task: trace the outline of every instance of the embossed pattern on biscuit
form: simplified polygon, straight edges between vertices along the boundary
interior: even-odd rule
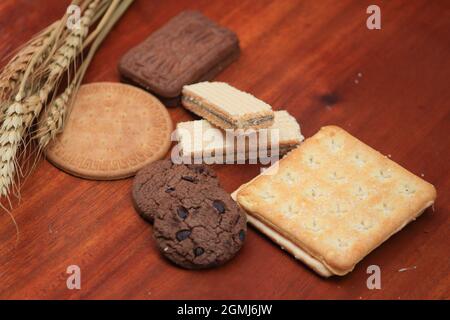
[[[131,86],[118,83],[94,83],[81,86],[63,132],[52,141],[46,150],[46,154],[49,160],[57,166],[75,175],[87,178],[98,179],[115,179],[133,175],[139,169],[148,163],[163,157],[170,146],[170,134],[172,130],[172,122],[166,109],[155,97],[140,89]]]
[[[179,95],[183,85],[196,81],[216,65],[233,53],[239,51],[237,36],[231,31],[218,25],[198,12],[194,11],[185,11],[171,19],[168,23],[148,37],[145,41],[129,51],[122,59],[119,68],[122,74],[127,78],[163,96],[172,97]]]

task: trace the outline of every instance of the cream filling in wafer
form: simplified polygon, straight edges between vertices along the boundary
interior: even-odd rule
[[[236,120],[231,120],[216,112],[211,109],[206,105],[193,97],[188,96],[184,96],[183,95],[182,100],[196,105],[204,110],[208,113],[226,123],[230,125],[230,126],[234,126],[238,125]],[[254,126],[259,125],[266,122],[271,122],[275,116],[271,115],[267,115],[269,116],[263,116],[263,117],[245,120],[242,123],[243,126]]]

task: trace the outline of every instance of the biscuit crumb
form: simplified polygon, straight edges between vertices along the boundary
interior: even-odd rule
[[[403,272],[411,270],[414,270],[418,267],[416,266],[411,266],[413,267],[408,267],[399,269],[398,272]]]

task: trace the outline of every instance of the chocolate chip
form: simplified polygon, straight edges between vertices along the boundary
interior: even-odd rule
[[[245,235],[246,237],[245,232],[244,230],[240,230],[239,235],[239,239],[242,241],[246,240],[245,239]]]
[[[186,219],[189,213],[189,212],[185,207],[181,206],[177,208],[177,210],[178,216],[182,219]]]
[[[168,193],[175,191],[175,188],[174,187],[170,187],[170,186],[166,188],[165,192]]]
[[[189,182],[194,183],[196,183],[196,179],[194,177],[188,176],[182,176],[182,179]]]
[[[191,232],[190,230],[181,230],[176,233],[176,237],[178,241],[182,241],[186,239],[190,236]]]
[[[204,249],[200,247],[198,247],[194,249],[194,254],[196,257],[202,255],[204,253]]]
[[[225,213],[226,209],[225,204],[220,200],[214,200],[213,203],[213,207],[221,214]]]

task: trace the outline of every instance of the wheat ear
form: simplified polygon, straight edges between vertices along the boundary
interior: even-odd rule
[[[14,177],[16,170],[16,162],[18,149],[34,119],[38,116],[43,106],[47,103],[50,93],[54,90],[57,83],[69,66],[82,46],[82,41],[86,37],[91,18],[99,1],[95,0],[89,4],[80,22],[80,28],[68,36],[61,48],[56,51],[54,56],[51,61],[48,78],[43,86],[39,91],[38,95],[32,95],[25,98],[23,102],[19,101],[14,102],[6,108],[5,115],[0,130],[0,147],[2,159],[0,169],[0,195],[8,198],[11,187],[15,187]]]
[[[47,59],[52,55],[58,42],[58,38],[61,33],[61,25],[57,28],[56,28],[43,40],[42,44],[39,49],[35,52],[31,58],[25,71],[22,77],[15,100],[20,101],[24,98],[25,94],[25,90],[28,85],[28,80],[31,75],[36,73],[37,67],[43,63]]]
[[[38,140],[38,145],[40,150],[43,150],[56,135],[62,131],[66,117],[67,117],[70,104],[73,95],[78,88],[93,54],[91,49],[87,60],[83,62],[82,66],[70,84],[47,108],[42,118],[43,119],[39,126],[37,133],[33,138]],[[92,17],[92,21],[98,19],[98,14]],[[106,1],[102,1],[101,5],[104,6]],[[85,47],[86,43],[82,46]],[[89,21],[85,21],[86,24]]]
[[[58,26],[58,22],[55,22],[29,42],[29,45],[21,49],[4,68],[0,76],[0,123],[3,123],[7,115],[10,103],[10,98],[15,92],[20,91],[20,87],[24,87],[27,82],[26,78],[36,69],[36,64],[42,62],[49,53],[51,43],[55,41],[56,37],[56,33]]]
[[[80,22],[80,28],[73,31],[66,39],[64,44],[55,54],[49,66],[49,75],[45,87],[54,87],[61,76],[69,67],[83,47],[83,41],[86,37],[92,20],[95,14],[95,9],[101,2],[96,0],[89,4]],[[44,115],[44,121],[38,131],[34,138],[38,139],[40,149],[42,149],[59,133],[63,126],[64,120],[67,113],[68,105],[74,91],[79,85],[79,79],[83,77],[79,75],[72,79],[69,86],[65,89],[63,93],[54,100],[50,102]],[[82,66],[82,70],[83,75],[86,68]]]
[[[19,148],[29,127],[40,112],[42,108],[42,98],[36,95],[32,95],[24,100],[24,102],[14,102],[7,108],[5,118],[0,127],[0,198],[5,197],[8,201],[10,210],[12,206],[9,196],[11,190],[16,186],[14,178],[18,165],[16,162],[16,156]],[[12,213],[0,202],[0,207],[4,209],[11,219],[16,229],[16,246],[19,240],[19,227]]]
[[[114,25],[132,2],[132,0],[122,0],[122,4],[115,0],[111,4],[106,12],[104,17],[100,23],[101,29],[97,27],[96,32],[98,36],[94,41],[85,60],[76,77],[61,95],[49,106],[44,114],[42,122],[40,123],[38,131],[35,137],[38,141],[40,150],[43,150],[54,137],[63,130],[64,124],[70,110],[72,98],[76,93],[80,84],[89,65],[98,48]]]
[[[63,44],[55,53],[50,62],[48,69],[48,77],[45,85],[53,88],[55,86],[62,75],[70,66],[77,56],[81,51],[83,47],[83,41],[86,37],[88,33],[90,24],[95,12],[96,7],[100,4],[100,0],[93,0],[88,6],[80,20],[80,24],[79,28],[75,28],[66,38]]]
[[[37,56],[39,52],[44,51],[43,49],[49,42],[50,38],[54,37],[55,31],[58,27],[60,21],[57,21],[37,35],[23,47],[18,52],[8,63],[3,69],[0,75],[0,100],[2,101],[9,100],[10,96],[17,92],[18,87],[22,82],[22,80],[29,66],[33,59],[38,59]]]
[[[51,39],[55,39],[55,33],[60,21],[57,21],[38,34],[31,40],[18,50],[18,52],[3,69],[0,75],[0,199],[5,196],[9,203],[9,208],[13,208],[9,199],[10,189],[15,187],[14,178],[15,172],[18,167],[16,157],[18,149],[23,140],[26,130],[40,111],[42,105],[38,96],[32,96],[28,98],[23,102],[15,102],[11,103],[11,98],[18,89],[21,83],[25,82],[24,77],[27,71],[31,67],[34,71],[36,65],[40,62],[39,58],[49,54],[45,49],[51,43]],[[16,229],[16,245],[19,240],[19,229],[16,220],[10,211],[0,202],[0,207],[4,209],[10,217]]]
[[[90,25],[95,13],[95,9],[101,1],[95,0],[88,5],[80,21],[80,27],[74,30],[66,38],[63,45],[56,52],[50,63],[48,71],[49,75],[44,87],[49,89],[56,87],[58,82],[63,74],[75,60],[77,56],[83,47],[83,41],[86,37],[88,33]],[[62,126],[66,112],[67,106],[79,78],[75,77],[63,93],[54,100],[50,102],[44,115],[45,121],[34,137],[38,139],[40,148],[45,147],[48,143],[59,131]]]
[[[42,109],[42,100],[38,95],[33,95],[28,97],[22,102],[13,102],[7,109],[6,116],[0,128],[0,153],[1,157],[0,168],[0,195],[8,197],[11,186],[14,187],[14,177],[17,165],[16,160],[17,151],[23,140],[25,133]]]
[[[59,133],[60,133],[63,127],[64,121],[68,112],[69,103],[72,97],[72,94],[76,85],[77,80],[75,79],[64,91],[58,98],[54,100],[52,104],[48,106],[38,130],[34,138],[38,140],[39,148],[41,149],[45,148],[52,139]]]

